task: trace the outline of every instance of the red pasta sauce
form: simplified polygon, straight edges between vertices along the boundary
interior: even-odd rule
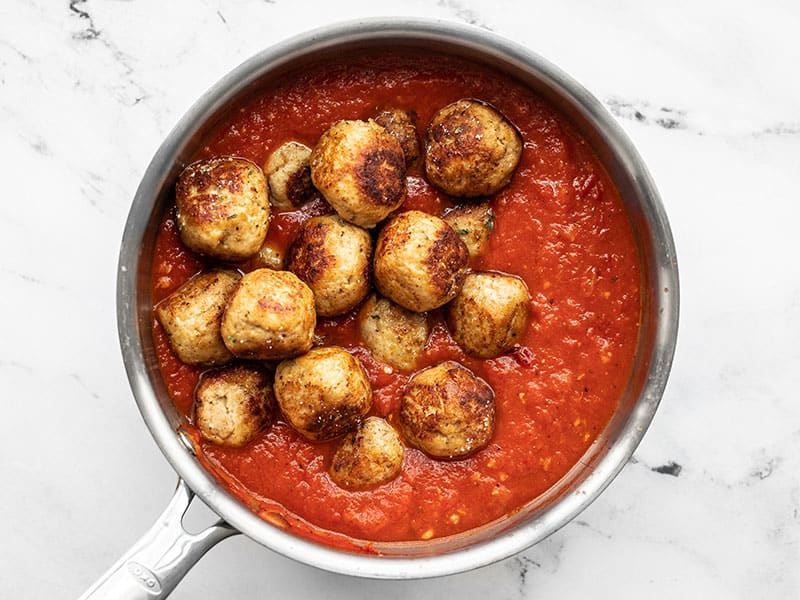
[[[419,369],[447,359],[457,360],[486,380],[496,393],[497,425],[489,446],[464,460],[435,460],[412,448],[407,448],[400,476],[387,484],[364,491],[347,491],[334,484],[327,473],[335,442],[311,443],[298,436],[281,417],[253,442],[242,448],[221,447],[202,440],[191,424],[193,393],[202,369],[183,365],[173,354],[157,321],[152,322],[162,374],[177,409],[187,417],[187,427],[203,463],[229,490],[265,519],[300,534],[336,546],[351,547],[349,538],[374,541],[424,540],[463,532],[509,514],[546,491],[576,464],[608,422],[630,375],[640,319],[640,262],[630,222],[616,189],[589,145],[563,115],[525,86],[503,74],[452,57],[396,52],[379,52],[331,61],[285,77],[230,114],[203,143],[195,159],[234,154],[263,165],[273,149],[292,139],[313,147],[320,135],[338,119],[369,119],[384,107],[414,110],[421,139],[435,111],[460,98],[477,98],[495,106],[519,129],[525,146],[511,184],[490,199],[495,221],[487,251],[469,265],[474,270],[493,270],[517,275],[525,281],[532,296],[529,324],[517,347],[492,360],[467,357],[450,337],[439,310],[431,312],[432,332]],[[339,318],[319,319],[316,332],[328,344],[342,345],[362,361],[374,389],[373,413],[396,425],[401,393],[410,375],[391,370],[374,359],[359,338],[356,310]],[[189,252],[180,241],[171,209],[163,217],[152,270],[152,288],[156,303],[211,263]],[[408,171],[408,198],[399,210],[419,209],[438,215],[457,203],[428,184],[420,161]],[[318,199],[297,210],[272,215],[268,237],[285,250],[303,219],[331,210]]]

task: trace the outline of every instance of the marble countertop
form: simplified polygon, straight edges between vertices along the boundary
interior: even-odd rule
[[[787,2],[635,2],[469,0],[407,1],[355,0],[316,4],[283,0],[201,1],[4,0],[0,8],[0,153],[4,185],[0,207],[0,283],[3,320],[0,354],[4,432],[0,439],[0,504],[3,514],[0,596],[11,598],[77,597],[150,526],[170,498],[176,477],[145,428],[128,387],[117,340],[115,316],[116,255],[132,195],[157,146],[192,102],[226,72],[264,47],[312,27],[363,16],[412,15],[475,24],[530,47],[578,79],[607,106],[638,147],[659,186],[676,240],[682,283],[681,327],[672,375],[657,416],[630,464],[591,507],[549,539],[510,559],[470,573],[425,581],[395,582],[365,581],[330,574],[290,561],[239,535],[217,546],[181,583],[172,598],[441,598],[533,598],[607,596],[622,598],[800,598],[800,263],[798,249],[800,148],[799,5]]]

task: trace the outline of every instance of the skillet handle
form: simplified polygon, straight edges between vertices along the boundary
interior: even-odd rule
[[[167,508],[148,532],[90,588],[78,600],[154,600],[166,598],[185,575],[210,548],[238,531],[226,523],[220,520],[198,534],[190,534],[183,528],[182,519],[195,495],[183,480],[179,479],[175,493]]]

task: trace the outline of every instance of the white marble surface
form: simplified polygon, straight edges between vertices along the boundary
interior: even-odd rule
[[[612,110],[644,156],[661,191],[674,230],[682,278],[681,330],[672,376],[659,413],[635,457],[604,495],[576,520],[544,542],[511,559],[471,573],[429,581],[377,583],[333,575],[291,562],[240,536],[219,544],[183,581],[173,598],[538,598],[564,597],[669,598],[800,598],[800,265],[798,247],[800,148],[800,4],[786,1],[752,2],[513,2],[509,0],[404,0],[344,0],[319,4],[285,0],[72,1],[4,0],[0,5],[0,169],[0,260],[2,428],[0,439],[0,598],[75,598],[150,525],[169,499],[176,478],[146,430],[129,391],[117,343],[114,301],[117,251],[128,208],[139,179],[163,137],[194,100],[224,73],[263,47],[308,28],[352,17],[406,14],[474,23],[531,47],[580,80]]]

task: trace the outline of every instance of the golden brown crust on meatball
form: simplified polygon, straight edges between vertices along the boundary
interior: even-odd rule
[[[368,378],[360,362],[342,348],[335,346],[315,347],[305,354],[280,363],[276,369],[274,389],[279,406],[290,425],[301,435],[310,440],[326,440],[335,438],[353,429],[370,410],[372,403],[372,393]]]
[[[231,297],[223,315],[221,330],[224,343],[232,353],[238,357],[267,360],[288,358],[308,351],[312,346],[316,317],[313,294],[306,284],[289,271],[276,271],[264,268],[252,271],[243,276],[238,286]]]
[[[495,406],[493,390],[484,380],[476,376],[467,368],[454,361],[448,361],[420,371],[411,378],[401,399],[400,420],[401,428],[409,444],[436,458],[463,458],[486,446],[493,434],[495,423]]]
[[[458,293],[465,277],[469,254],[464,243],[448,224],[439,218],[420,211],[409,211],[400,214],[391,219],[379,234],[375,252],[374,271],[376,286],[381,293],[405,308],[417,312],[424,312],[441,306],[450,300]]]
[[[380,112],[375,118],[375,122],[383,127],[393,136],[398,140],[403,151],[407,168],[410,166],[419,158],[419,144],[416,127],[416,115],[414,112],[397,109],[388,109]]]
[[[464,242],[471,258],[479,257],[485,250],[494,227],[494,215],[488,203],[471,203],[458,206],[447,212],[442,217],[444,221],[448,223]]]
[[[333,456],[329,472],[333,481],[341,487],[349,489],[363,489],[377,486],[393,479],[400,473],[404,454],[404,447],[398,434],[392,426],[380,417],[369,417],[342,439]]]
[[[194,420],[203,437],[214,443],[227,446],[242,446],[253,440],[261,430],[273,421],[275,412],[275,402],[268,376],[261,370],[252,366],[236,365],[208,372],[203,375],[195,392]]]
[[[426,173],[431,183],[446,193],[455,196],[472,197],[493,194],[508,184],[521,157],[522,141],[519,132],[502,114],[487,104],[473,99],[462,99],[443,108],[435,114],[427,129],[425,160]]]
[[[217,157],[192,163],[180,174],[176,188],[177,221],[181,238],[185,245],[195,252],[220,259],[233,261],[245,259],[257,253],[267,234],[270,214],[266,180],[261,169],[249,160],[235,157]]]
[[[399,142],[381,126],[371,121],[339,121],[323,134],[312,152],[311,161],[311,175],[313,183],[329,203],[343,219],[366,228],[373,227],[401,205],[405,199],[406,187],[404,154]]]
[[[228,270],[215,270],[195,276],[157,305],[155,313],[166,334],[171,347],[180,360],[186,364],[199,365],[218,365],[226,363],[234,357],[224,344],[220,331],[222,316],[226,305],[238,284],[240,277],[239,272]]]
[[[270,202],[276,208],[287,211],[312,199],[315,193],[311,180],[310,165],[311,149],[299,142],[291,141],[283,144],[273,151],[266,163],[264,169],[268,184]]]
[[[468,274],[460,292],[448,306],[446,313],[448,326],[454,339],[468,354],[480,358],[493,358],[510,349],[521,337],[527,323],[531,298],[525,284],[519,277],[500,273],[486,272]]]
[[[407,310],[386,298],[378,297],[374,294],[367,299],[359,313],[359,327],[362,339],[376,359],[404,371],[410,371],[414,369],[420,356],[424,351],[430,331],[427,315]]]
[[[294,273],[309,286],[314,293],[317,314],[321,316],[333,316],[343,314],[358,305],[368,293],[370,284],[370,268],[372,256],[372,239],[365,229],[344,221],[336,215],[325,215],[311,218],[304,223],[290,249],[288,269]]]

